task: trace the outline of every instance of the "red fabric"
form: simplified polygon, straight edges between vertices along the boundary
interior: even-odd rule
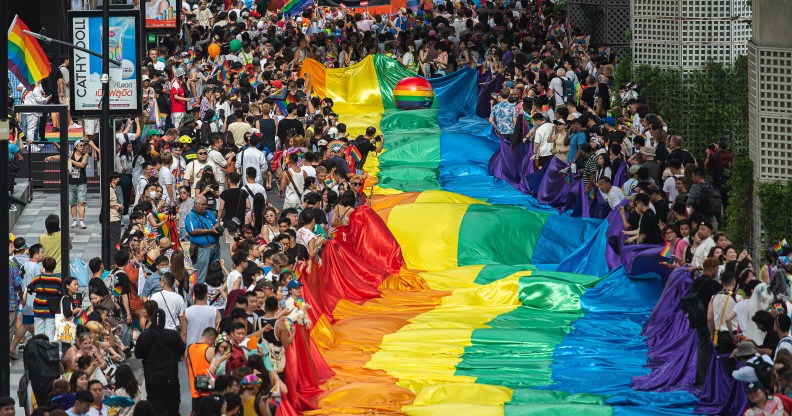
[[[236,289],[230,291],[227,296],[227,301],[224,316],[230,316],[230,315],[234,308],[235,304],[237,298],[245,293],[245,289]]]
[[[173,97],[185,98],[184,90],[180,82],[174,81],[171,86],[170,94],[171,102],[171,113],[182,113],[186,112],[186,102],[177,100]]]
[[[314,323],[323,314],[334,323],[332,313],[339,300],[344,299],[358,304],[380,296],[378,287],[388,276],[398,274],[404,262],[400,246],[382,219],[368,206],[362,206],[355,209],[349,218],[349,225],[338,227],[335,237],[326,244],[322,254],[322,267],[309,274],[303,274],[301,278],[305,284],[303,295],[312,307],[308,312]]]
[[[301,413],[308,410],[316,409],[318,396],[324,392],[318,387],[334,376],[333,372],[326,363],[305,327],[301,325],[295,325],[296,334],[293,342],[286,351],[285,383],[289,392],[283,397],[281,405],[283,409],[278,413],[287,415]]]

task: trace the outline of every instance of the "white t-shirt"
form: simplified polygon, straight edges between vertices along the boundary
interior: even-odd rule
[[[663,184],[663,191],[668,195],[668,199],[669,205],[672,205],[678,194],[678,191],[676,190],[675,183],[676,176],[672,174],[672,175],[667,178],[666,179]]]
[[[215,327],[218,309],[213,306],[205,305],[194,305],[186,308],[185,316],[187,323],[186,345],[190,345],[199,341],[204,330],[209,327]]]
[[[296,241],[299,244],[301,244],[307,248],[311,240],[316,238],[316,234],[302,226],[297,232]]]
[[[159,184],[163,186],[163,197],[168,205],[171,201],[168,191],[169,187],[174,196],[178,193],[174,186],[175,180],[173,176],[172,172],[169,167],[162,166],[159,171]]]
[[[309,177],[316,177],[316,171],[314,167],[309,165],[307,166],[302,166],[302,171],[306,173],[308,176]]]
[[[158,305],[158,307],[164,311],[166,320],[165,325],[165,329],[171,329],[175,330],[180,321],[179,318],[183,316],[186,308],[184,299],[179,295],[173,292],[163,290],[152,295],[150,300],[154,300]]]
[[[534,138],[534,143],[539,144],[538,157],[544,157],[551,156],[554,143],[547,142],[552,132],[553,126],[551,123],[546,122],[538,127],[535,133]]]
[[[553,98],[555,101],[555,105],[552,107],[556,107],[563,104],[563,97],[564,87],[563,82],[566,78],[559,77],[555,77],[549,82],[549,87],[553,92]]]
[[[253,208],[253,199],[255,195],[260,194],[267,196],[266,189],[264,186],[258,183],[249,183],[249,182],[241,187],[248,193],[248,198],[250,203],[250,207]]]
[[[782,349],[792,352],[792,337],[788,336],[783,336],[777,345],[777,347],[775,353],[774,358],[777,357],[778,352]]]
[[[625,197],[623,192],[620,188],[612,185],[610,190],[607,194],[601,191],[600,192],[604,199],[608,202],[611,209],[615,209],[619,204]]]
[[[227,277],[227,289],[230,293],[230,291],[235,289],[234,284],[236,283],[237,279],[242,279],[242,273],[235,269],[231,271]],[[242,288],[241,282],[240,284],[240,288]]]

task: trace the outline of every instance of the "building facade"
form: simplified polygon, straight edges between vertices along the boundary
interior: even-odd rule
[[[748,0],[632,0],[630,4],[632,37],[631,41],[633,61],[635,66],[645,64],[655,67],[680,69],[686,72],[702,68],[708,60],[729,64],[733,63],[738,57],[747,53],[748,43],[751,38],[751,19],[752,13]]]

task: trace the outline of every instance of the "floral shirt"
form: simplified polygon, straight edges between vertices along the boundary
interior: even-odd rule
[[[147,87],[143,92],[142,99],[143,111],[143,115],[147,120],[150,116],[150,112],[153,101],[156,99],[156,95],[152,87]]]
[[[503,134],[512,134],[514,130],[514,119],[516,116],[516,109],[514,105],[505,101],[503,101],[493,106],[491,114],[499,131]]]
[[[745,411],[744,416],[783,416],[787,415],[784,408],[782,400],[780,398],[773,396],[767,398],[768,399],[764,408],[765,409],[759,409],[758,407],[754,406],[749,409]]]
[[[18,304],[18,295],[20,291],[22,283],[21,277],[21,268],[22,266],[19,261],[15,256],[9,256],[9,312],[12,313],[16,312]]]

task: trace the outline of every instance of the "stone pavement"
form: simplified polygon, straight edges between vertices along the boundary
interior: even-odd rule
[[[58,193],[51,193],[35,192],[32,201],[24,209],[12,231],[17,236],[25,237],[27,246],[38,243],[40,235],[45,233],[44,221],[48,215],[53,214],[60,215],[60,198]],[[72,250],[76,252],[77,257],[82,259],[87,263],[92,258],[101,256],[101,225],[99,221],[99,215],[101,207],[100,197],[98,193],[89,193],[85,216],[87,229],[69,228],[70,236],[72,240]],[[186,366],[180,365],[181,403],[180,414],[189,415],[191,408],[191,399]],[[12,361],[10,373],[11,385],[11,395],[16,399],[16,393],[19,381],[25,371],[21,360]],[[144,381],[141,361],[132,357],[129,363],[142,387]],[[268,199],[277,207],[282,207],[283,201],[275,188],[268,192]],[[221,254],[227,264],[231,264],[228,247],[222,240]],[[62,221],[62,227],[70,227],[71,218],[67,221]],[[16,412],[16,416],[24,416],[24,411],[18,407]]]

